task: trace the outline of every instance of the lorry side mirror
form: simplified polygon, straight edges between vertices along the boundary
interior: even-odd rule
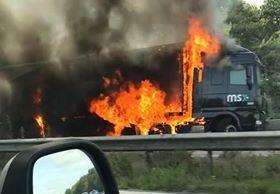
[[[246,80],[249,90],[252,90],[253,84],[253,74],[251,66],[247,66],[246,69]]]

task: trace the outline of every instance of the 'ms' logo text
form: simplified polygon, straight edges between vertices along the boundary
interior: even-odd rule
[[[227,97],[227,101],[228,103],[237,102],[246,102],[250,100],[249,96],[246,94],[231,94],[233,95],[228,95]]]

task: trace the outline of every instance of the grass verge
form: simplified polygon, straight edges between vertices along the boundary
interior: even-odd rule
[[[209,162],[207,158],[192,158],[190,153],[182,152],[156,152],[148,154],[143,153],[139,154],[110,154],[109,157],[114,172],[120,188],[125,189],[155,190],[164,191],[183,191],[185,190],[197,192],[203,192],[217,194],[280,194],[280,156],[274,155],[265,157],[261,156],[247,155],[242,155],[235,152],[228,152],[219,157],[214,160],[213,174],[209,167]]]

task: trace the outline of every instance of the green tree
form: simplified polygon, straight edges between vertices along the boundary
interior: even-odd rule
[[[261,19],[261,15],[257,7],[252,6],[243,2],[244,1],[237,1],[232,7],[230,11],[229,12],[228,17],[226,21],[231,27],[230,31],[229,32],[232,37],[236,39],[237,43],[238,43],[245,47],[249,48],[253,48],[261,43],[263,38],[262,36],[262,32],[263,22]]]
[[[262,6],[261,11],[261,18],[265,20],[265,36],[268,40],[272,36],[274,36],[274,33],[278,31],[280,31],[280,1],[278,0],[266,0],[264,5]],[[279,34],[278,35],[279,37]]]
[[[105,190],[103,189],[103,185],[97,172],[95,168],[88,170],[88,174],[82,177],[70,188],[65,191],[65,194],[80,194],[84,192],[89,192],[93,190],[101,191]]]
[[[229,32],[231,37],[235,39],[237,43],[257,53],[264,65],[262,69],[263,77],[263,88],[265,92],[269,95],[272,100],[272,113],[277,113],[280,117],[280,104],[279,100],[280,94],[280,25],[280,0],[266,0],[263,6],[259,8],[245,3],[245,2],[239,0],[234,4],[229,12],[228,17],[226,21],[231,27]]]

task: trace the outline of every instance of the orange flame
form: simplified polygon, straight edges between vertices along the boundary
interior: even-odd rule
[[[109,121],[115,125],[115,135],[120,135],[124,127],[128,127],[132,124],[136,126],[142,135],[147,135],[151,127],[156,124],[168,122],[168,120],[164,113],[171,111],[177,107],[173,105],[165,105],[165,98],[166,94],[154,85],[149,81],[145,80],[138,86],[132,83],[128,84],[128,90],[122,90],[109,96],[101,98],[98,100],[92,100],[90,107],[90,112],[95,113],[104,119]]]
[[[172,103],[166,104],[166,93],[152,83],[148,80],[143,81],[138,85],[132,83],[128,83],[128,89],[123,89],[108,96],[100,95],[100,97],[91,101],[90,106],[90,112],[94,113],[113,124],[114,124],[114,133],[109,135],[121,135],[123,129],[132,125],[135,125],[140,134],[145,135],[149,134],[150,130],[154,130],[153,127],[158,124],[165,124],[170,125],[172,129],[172,133],[176,133],[176,126],[196,121],[195,120],[192,115],[193,109],[192,105],[193,101],[194,73],[196,68],[199,72],[199,81],[202,81],[202,73],[204,68],[203,57],[203,53],[207,56],[214,56],[218,54],[220,49],[220,44],[218,39],[210,35],[202,26],[202,21],[195,19],[191,19],[187,36],[187,40],[182,50],[182,54],[183,88],[183,106],[179,99],[175,99]],[[181,108],[183,114],[175,114],[175,116],[168,116],[166,113],[178,112]],[[203,123],[203,119],[198,119],[198,123]],[[111,80],[104,80],[109,84]]]
[[[35,116],[34,119],[36,122],[40,130],[40,133],[41,137],[46,137],[46,132],[45,134],[46,128],[45,122],[43,116],[38,114],[38,115]]]
[[[196,68],[199,72],[198,79],[201,83],[204,68],[205,64],[203,62],[203,54],[210,57],[215,56],[218,54],[221,48],[220,44],[219,39],[210,35],[204,27],[203,29],[202,23],[199,19],[195,19],[191,18],[189,23],[189,27],[187,36],[187,40],[185,43],[182,53],[183,62],[182,66],[183,76],[183,112],[185,117],[190,118],[192,117],[193,107],[193,99],[194,77],[194,73]]]

